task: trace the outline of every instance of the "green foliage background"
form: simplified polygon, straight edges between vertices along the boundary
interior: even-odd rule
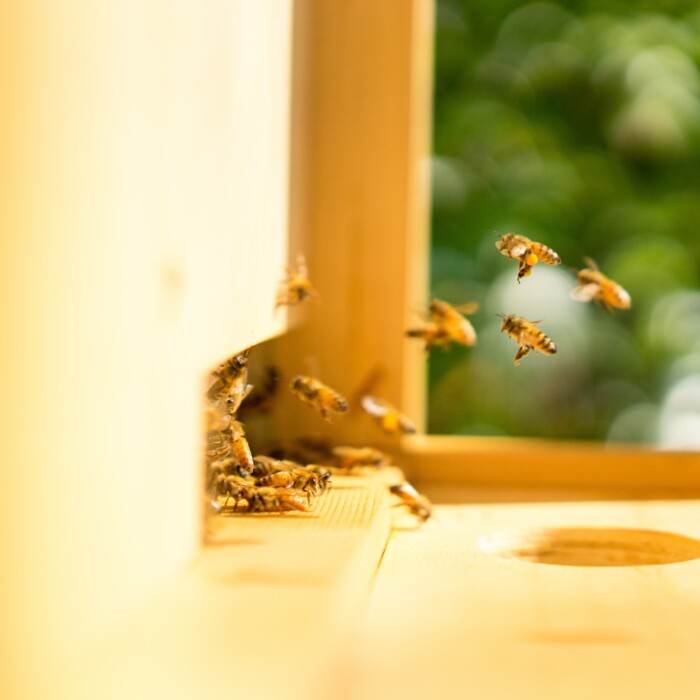
[[[678,444],[671,422],[700,436],[700,295],[697,291],[700,253],[700,14],[694,2],[542,2],[438,0],[434,113],[432,293],[453,303],[476,299],[483,306],[471,319],[480,337],[475,348],[433,352],[430,359],[430,430],[437,433],[522,435]],[[576,282],[572,268],[582,268],[584,255],[595,259],[603,271],[631,293],[633,309],[610,315],[604,309],[569,299]],[[557,269],[538,264],[520,286],[515,281],[517,265],[497,252],[493,231],[520,233],[553,247],[564,261]],[[560,349],[555,357],[529,356],[514,368],[515,343],[499,333],[498,311],[538,320]]]

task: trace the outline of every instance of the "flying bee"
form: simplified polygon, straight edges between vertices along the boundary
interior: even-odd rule
[[[389,459],[387,455],[380,451],[371,447],[361,447],[337,446],[332,451],[335,458],[335,467],[347,471],[351,471],[358,467],[371,467],[378,468],[389,464]]]
[[[300,303],[310,296],[318,296],[318,294],[312,286],[308,276],[308,271],[304,255],[297,256],[297,267],[296,271],[291,268],[287,268],[287,278],[281,282],[277,295],[275,308],[284,305],[295,305]]]
[[[399,497],[402,502],[396,505],[408,507],[409,511],[424,522],[432,515],[432,505],[425,495],[419,494],[413,486],[407,482],[390,486],[391,493]]]
[[[389,434],[406,433],[416,433],[416,427],[409,418],[404,415],[388,401],[368,395],[364,395],[361,400],[361,406],[363,410],[377,422],[384,432]]]
[[[501,326],[501,332],[505,332],[518,343],[519,347],[514,359],[514,364],[518,365],[521,359],[531,351],[551,355],[557,352],[555,344],[543,331],[536,327],[541,321],[532,322],[512,314],[507,316],[503,314],[498,314],[503,318],[503,322]]]
[[[429,309],[431,320],[418,328],[410,329],[405,333],[410,337],[417,337],[426,341],[426,350],[430,351],[434,347],[440,346],[445,348],[453,342],[470,347],[476,343],[476,333],[472,325],[463,315],[474,313],[480,306],[475,302],[469,302],[456,307],[444,301],[437,299],[432,299]]]
[[[577,272],[579,286],[572,291],[571,295],[574,300],[586,302],[593,300],[600,302],[610,313],[614,309],[629,309],[631,305],[631,299],[629,293],[618,284],[606,277],[599,269],[595,262],[589,258],[583,258],[588,267]]]
[[[253,388],[248,382],[248,359],[250,348],[229,358],[210,374],[215,380],[207,392],[207,396],[210,402],[225,400],[226,412],[233,417],[243,401]]]
[[[518,283],[522,277],[531,275],[532,268],[538,261],[550,265],[557,265],[561,263],[560,257],[554,250],[543,244],[532,241],[524,236],[512,233],[504,234],[496,233],[499,237],[496,246],[501,253],[510,258],[519,259],[519,267],[517,277]]]
[[[311,377],[301,375],[294,378],[290,384],[290,388],[292,392],[297,398],[311,406],[319,412],[326,421],[331,422],[333,413],[345,413],[348,409],[348,402],[343,396],[318,380]]]

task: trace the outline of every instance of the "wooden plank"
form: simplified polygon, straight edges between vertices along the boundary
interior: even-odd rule
[[[657,450],[632,446],[503,438],[428,436],[408,436],[402,441],[403,455],[402,466],[410,478],[426,483],[513,487],[555,487],[575,490],[591,488],[612,493],[621,490],[652,493],[659,489],[683,490],[700,488],[700,453]]]
[[[201,538],[202,395],[207,372],[227,356],[286,329],[285,311],[274,314],[275,293],[287,256],[292,1],[199,0],[107,0],[97,3],[68,0],[59,4],[0,2],[0,99],[3,113],[0,134],[0,224],[3,236],[0,300],[5,329],[2,353],[2,464],[7,466],[0,502],[3,523],[0,554],[3,576],[0,614],[7,673],[0,674],[1,697],[33,697],[14,683],[33,683],[54,653],[54,639],[68,639],[79,648],[118,624],[197,554]],[[33,495],[52,501],[50,507],[34,507]]]
[[[287,375],[311,373],[350,398],[377,368],[382,375],[373,389],[398,404],[405,403],[420,425],[423,421],[425,368],[423,352],[416,343],[405,343],[403,332],[413,311],[427,302],[427,201],[429,188],[427,164],[430,136],[430,76],[432,29],[432,2],[425,0],[352,0],[300,0],[296,17],[309,49],[297,66],[307,74],[298,80],[305,114],[305,187],[298,194],[306,200],[294,205],[302,210],[308,236],[307,253],[311,277],[322,298],[308,303],[308,322],[299,332],[278,340],[277,361]],[[280,410],[274,433],[281,436],[304,433],[331,435],[335,442],[359,442],[384,438],[357,409],[329,428],[308,411],[294,411],[292,403]]]
[[[43,697],[100,698],[104,700],[147,697],[190,698],[229,695],[244,698],[296,698],[325,697],[336,682],[337,658],[355,617],[361,612],[390,531],[389,493],[383,476],[371,477],[335,477],[333,485],[310,513],[235,515],[213,518],[211,539],[190,571],[160,591],[157,598],[113,633],[84,648],[62,640],[52,664],[35,680]]]
[[[480,538],[501,532],[526,533],[530,528],[586,526],[654,529],[691,537],[700,537],[698,518],[700,501],[488,506],[440,506],[426,526],[416,532],[395,532],[385,553],[361,632],[351,640],[357,660],[345,673],[353,682],[347,698],[520,698],[538,700],[587,700],[591,698],[684,699],[700,695],[700,674],[696,661],[700,638],[700,559],[664,565],[638,566],[559,566],[503,557],[479,547]],[[691,553],[700,556],[700,543],[696,539]],[[635,541],[644,542],[643,533]]]

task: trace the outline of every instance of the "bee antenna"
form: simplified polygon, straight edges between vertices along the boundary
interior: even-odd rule
[[[495,230],[492,232],[499,237],[501,238],[504,236],[501,233]]]
[[[502,313],[496,313],[495,315],[502,318],[506,318],[506,315]]]

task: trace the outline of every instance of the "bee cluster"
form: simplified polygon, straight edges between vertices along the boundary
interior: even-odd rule
[[[268,368],[262,389],[248,398],[254,387],[248,383],[248,365],[250,353],[250,349],[229,358],[211,373],[211,385],[207,392],[207,413],[206,486],[210,509],[215,512],[250,513],[308,511],[329,486],[333,474],[351,475],[379,469],[390,464],[391,460],[386,454],[372,447],[332,446],[327,442],[305,438],[286,442],[271,450],[269,455],[252,455],[240,417],[248,411],[265,410],[274,397],[281,379],[277,369]],[[349,403],[341,394],[314,377],[300,375],[293,378],[289,385],[291,393],[330,423],[335,416],[348,413]],[[387,434],[413,433],[416,429],[412,421],[386,400],[365,394],[360,401],[361,408]],[[277,296],[276,305],[294,305],[318,295],[309,281],[305,259],[301,255],[297,260],[297,269],[288,269]],[[431,515],[431,503],[405,481],[390,487],[397,500],[396,505],[404,506],[422,522]]]
[[[407,336],[423,339],[428,352],[435,347],[447,348],[452,342],[470,347],[476,343],[476,333],[469,320],[463,317],[478,310],[478,302],[470,302],[457,307],[435,298],[429,305],[429,319],[420,327],[407,330]],[[630,295],[621,286],[604,275],[591,258],[585,258],[586,267],[577,272],[577,287],[570,292],[573,299],[584,302],[595,301],[601,304],[611,313],[614,309],[628,309],[631,305]],[[533,268],[539,261],[551,266],[561,264],[561,258],[554,250],[545,245],[518,234],[510,233],[503,235],[496,233],[499,239],[496,243],[497,249],[505,256],[518,261],[517,283],[523,278],[531,275]],[[536,326],[542,321],[531,321],[513,314],[499,314],[503,321],[500,329],[519,344],[514,360],[516,366],[530,351],[548,355],[556,354],[557,348],[553,341]]]
[[[268,368],[262,388],[246,402],[253,388],[248,382],[248,365],[250,349],[229,358],[211,374],[211,385],[207,393],[207,491],[211,510],[252,513],[267,512],[308,511],[329,486],[333,474],[349,475],[382,468],[392,462],[387,455],[372,447],[333,446],[323,441],[301,438],[281,444],[267,455],[253,457],[240,418],[248,410],[264,410],[273,399],[281,379],[275,368]],[[467,317],[479,309],[477,301],[455,306],[437,298],[429,303],[428,317],[422,325],[406,330],[406,336],[423,340],[427,351],[437,347],[445,349],[454,343],[469,347],[476,343],[477,333]],[[587,267],[577,272],[578,285],[571,294],[578,301],[597,301],[609,310],[631,308],[630,296],[622,287],[605,276],[591,259],[586,259]],[[291,393],[329,422],[349,411],[349,402],[338,392],[314,377],[298,375],[288,384]],[[548,246],[514,233],[499,236],[496,247],[503,255],[518,261],[517,282],[530,275],[538,261],[552,266],[561,264],[560,256]],[[513,362],[517,365],[530,351],[551,355],[557,352],[555,344],[537,325],[541,321],[530,321],[512,314],[499,314],[503,320],[501,329],[519,345]],[[413,434],[417,430],[412,421],[386,399],[365,393],[359,400],[359,406],[386,435]],[[296,269],[289,268],[277,294],[275,307],[297,304],[319,295],[310,282],[305,258],[299,255]],[[421,523],[431,516],[432,508],[428,499],[406,482],[389,486],[398,506],[405,506]]]

